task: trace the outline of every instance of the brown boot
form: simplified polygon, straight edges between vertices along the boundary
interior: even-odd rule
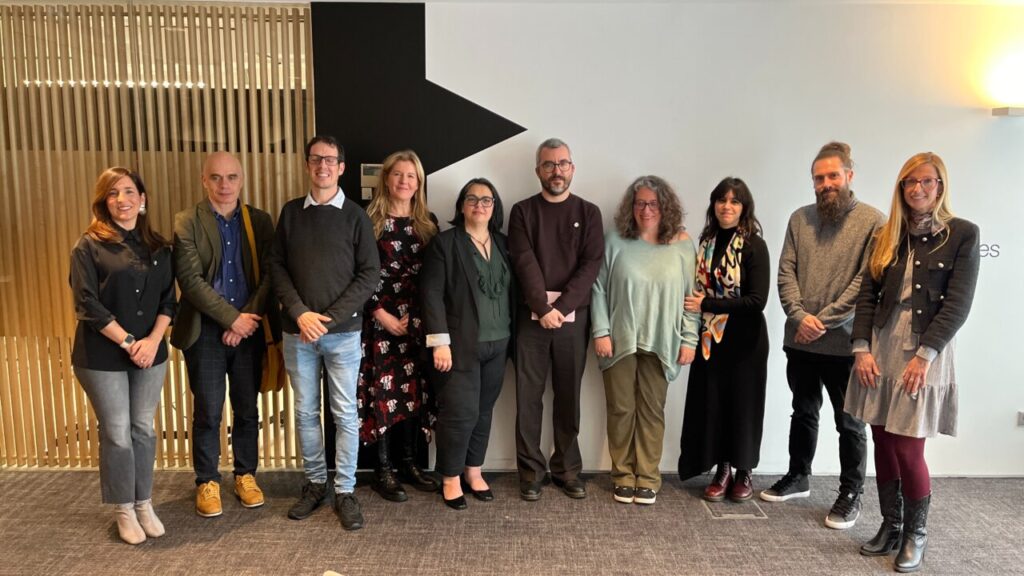
[[[742,502],[750,500],[753,495],[751,472],[750,470],[737,470],[732,484],[729,490],[728,496],[731,501],[736,502]]]
[[[732,475],[731,468],[727,462],[718,464],[716,473],[711,482],[706,488],[703,495],[704,499],[713,502],[720,502],[724,499],[732,481]]]

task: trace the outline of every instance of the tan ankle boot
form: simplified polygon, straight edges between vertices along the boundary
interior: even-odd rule
[[[115,517],[117,524],[120,538],[125,542],[134,545],[142,543],[146,540],[146,535],[142,527],[139,523],[135,510],[132,503],[114,505]]]
[[[134,507],[138,521],[147,537],[159,537],[165,534],[165,528],[153,509],[151,499],[146,499],[148,500],[135,502]]]

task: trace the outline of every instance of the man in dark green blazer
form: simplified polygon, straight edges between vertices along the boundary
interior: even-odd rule
[[[170,342],[184,352],[190,387],[194,396],[193,431],[193,462],[196,475],[196,511],[199,516],[212,517],[222,515],[218,466],[220,455],[220,428],[226,392],[225,375],[230,379],[230,398],[233,411],[232,442],[234,461],[235,493],[244,507],[255,508],[263,505],[264,497],[255,480],[258,458],[258,399],[266,338],[261,323],[262,316],[267,314],[275,341],[280,339],[278,307],[270,289],[270,282],[263,263],[272,246],[274,230],[271,217],[264,211],[248,206],[261,276],[256,280],[253,256],[241,211],[240,194],[244,179],[241,165],[235,157],[225,152],[217,152],[206,158],[201,180],[208,197],[176,215],[174,234],[174,265],[181,296],[180,309]]]

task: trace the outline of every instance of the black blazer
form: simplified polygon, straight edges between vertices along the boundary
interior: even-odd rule
[[[929,233],[910,240],[915,245],[912,277],[914,284],[911,302],[913,310],[913,332],[920,335],[919,344],[941,351],[964,323],[972,305],[980,263],[979,230],[974,223],[955,217],[945,229],[937,234]],[[856,307],[852,339],[871,340],[873,327],[883,328],[898,304],[909,251],[906,235],[900,242],[897,261],[885,269],[881,279],[876,280],[865,270]]]
[[[478,273],[473,259],[471,239],[462,227],[457,226],[442,232],[433,238],[427,248],[419,278],[423,320],[426,334],[450,334],[454,370],[468,370],[478,359],[479,320],[473,287],[478,283]],[[496,249],[491,257],[502,256],[512,269],[508,254],[507,237],[499,232],[491,232],[492,246]],[[512,275],[511,285],[507,294],[512,322],[510,327],[513,334],[515,330],[515,281]],[[514,349],[513,338],[509,338],[510,357]]]

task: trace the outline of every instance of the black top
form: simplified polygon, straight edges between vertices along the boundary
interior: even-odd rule
[[[153,253],[141,239],[138,230],[126,231],[117,227],[123,238],[122,242],[105,242],[83,235],[72,250],[70,280],[78,323],[72,353],[72,366],[101,371],[123,371],[137,368],[124,349],[99,332],[115,319],[129,333],[140,339],[149,335],[160,313],[173,318],[176,310],[174,279],[169,246]],[[162,338],[153,365],[163,363],[167,358],[166,343]]]
[[[701,307],[702,311],[714,313],[743,314],[761,314],[765,308],[770,287],[770,270],[769,255],[764,240],[756,234],[752,234],[744,239],[744,245],[740,252],[742,264],[741,293],[740,298],[715,298],[710,295],[703,299]],[[727,246],[731,242],[736,229],[721,229],[717,232],[713,260],[715,267],[720,267]]]
[[[273,248],[268,259],[268,267],[274,290],[282,306],[282,329],[289,334],[298,334],[297,317],[311,310],[330,317],[332,321],[325,323],[330,333],[361,331],[363,306],[378,284],[380,273],[380,261],[372,224],[365,211],[354,202],[345,200],[341,209],[331,205],[314,205],[304,208],[305,196],[290,201],[283,206],[278,222]]]

